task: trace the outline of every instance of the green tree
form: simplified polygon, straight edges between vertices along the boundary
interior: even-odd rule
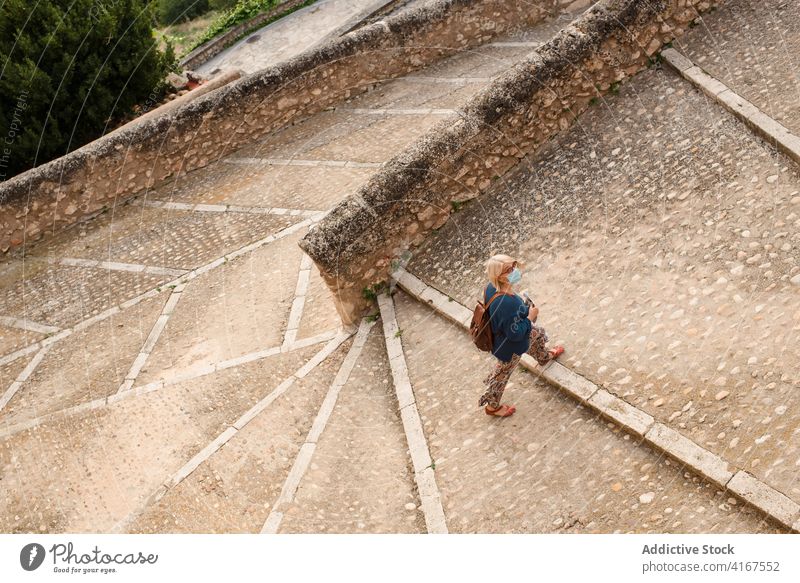
[[[210,9],[209,0],[157,0],[157,14],[159,23],[163,25],[168,25],[183,21],[190,20],[195,17],[205,13]]]
[[[102,135],[112,121],[122,119],[131,114],[135,104],[158,99],[164,93],[166,72],[175,67],[175,56],[170,46],[163,52],[159,51],[153,33],[154,19],[153,6],[149,0],[43,0],[33,3],[23,0],[5,0],[0,6],[0,149],[0,180],[65,154]]]

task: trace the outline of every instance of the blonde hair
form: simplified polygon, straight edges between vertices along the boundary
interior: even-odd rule
[[[485,264],[487,277],[498,291],[502,284],[507,282],[507,276],[503,275],[503,271],[516,260],[514,258],[504,254],[497,254],[489,258]]]

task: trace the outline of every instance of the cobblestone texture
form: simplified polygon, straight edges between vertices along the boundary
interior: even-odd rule
[[[238,151],[237,157],[349,161],[360,162],[384,162],[390,158],[441,120],[442,115],[374,115],[338,110],[319,114],[306,121],[288,127],[258,144]]]
[[[4,392],[24,369],[33,358],[34,354],[19,358],[8,364],[0,366],[0,386]],[[3,414],[0,410],[0,416]]]
[[[44,334],[29,331],[16,328],[12,328],[0,325],[0,356],[6,355],[31,344],[45,337]]]
[[[0,412],[0,424],[13,424],[116,393],[130,366],[138,354],[167,298],[165,293],[117,314],[85,330],[74,333],[51,348],[39,365],[10,402]]]
[[[169,185],[147,195],[146,199],[197,204],[224,204],[270,208],[324,210],[334,205],[364,182],[374,170],[361,168],[271,166],[267,165],[246,165],[218,163],[189,174],[184,174]],[[237,153],[229,157],[235,159],[241,155]],[[271,153],[261,150],[265,156]]]
[[[414,74],[423,77],[491,77],[501,73],[534,49],[530,47],[508,47],[484,46],[468,50],[434,64]]]
[[[497,532],[502,533],[568,533],[653,532],[680,533],[780,532],[777,528],[725,493],[693,476],[656,452],[641,446],[611,423],[607,423],[523,370],[515,371],[503,401],[517,405],[517,412],[508,419],[489,418],[476,404],[483,389],[482,381],[494,359],[474,348],[467,334],[400,292],[395,297],[409,373],[431,451],[449,530],[453,533]]]
[[[390,81],[380,85],[365,95],[346,101],[342,107],[353,108],[432,108],[453,109],[459,106],[480,90],[486,81],[476,82],[453,82],[442,80],[432,77],[427,80],[423,77],[412,77],[408,78]]]
[[[800,412],[797,342],[800,314],[797,286],[789,280],[799,273],[797,246],[800,239],[800,176],[795,168],[670,71],[648,71],[629,84],[620,94],[592,110],[523,171],[496,186],[504,194],[477,200],[430,240],[411,263],[409,270],[470,306],[484,279],[482,263],[492,252],[505,252],[528,261],[520,289],[528,288],[541,311],[539,322],[548,330],[552,343],[566,344],[565,363],[725,459],[750,472],[793,499],[800,500],[798,432]]]
[[[0,473],[3,477],[3,510],[0,514],[0,532],[61,532],[108,531],[188,460],[314,353],[313,347],[292,354],[248,364],[175,385],[131,399],[17,434],[0,443]]]
[[[299,232],[233,261],[198,277],[186,287],[160,339],[141,373],[137,384],[144,384],[160,379],[166,379],[190,372],[206,365],[281,345],[288,315],[292,303],[301,255],[297,242],[303,233]]]
[[[296,381],[290,389],[256,417],[210,458],[154,505],[150,506],[127,530],[132,533],[185,532],[222,533],[258,533],[269,513],[269,509],[280,494],[281,488],[327,390],[352,342],[347,341],[305,378]],[[270,382],[275,386],[282,380],[276,371],[270,373]],[[262,370],[270,370],[270,364],[278,361],[271,359]],[[259,382],[258,378],[251,377],[250,382]]]
[[[703,17],[698,26],[677,42],[676,47],[703,69],[795,133],[800,136],[800,64],[796,58],[800,48],[800,4],[789,0],[734,0],[724,2],[717,10]]]
[[[314,532],[337,533],[403,533],[424,532],[425,526],[415,491],[414,479],[407,451],[408,447],[399,415],[381,328],[376,325],[371,331],[363,350],[346,384],[339,395],[335,408],[317,445],[308,470],[300,484],[292,504],[286,508],[279,532],[290,533]]]
[[[493,201],[475,200],[432,240],[410,269],[463,301],[479,289],[480,263],[489,250],[512,250],[530,261],[526,277],[553,340],[566,341],[565,363],[797,499],[798,424],[796,338],[800,317],[796,286],[800,180],[792,168],[675,76],[651,71],[593,110]],[[507,394],[520,409],[511,420],[489,419],[475,406],[489,359],[475,352],[464,335],[400,294],[397,298],[403,340],[451,532],[770,532],[776,529],[756,514],[525,374],[517,371]],[[319,345],[244,364],[41,425],[0,441],[0,532],[105,532],[137,510],[152,492],[254,404],[320,349]],[[280,132],[201,170],[186,174],[138,199],[325,211],[365,182],[375,169],[235,163],[240,158],[336,160],[384,162],[443,118],[439,115],[369,115],[346,108],[455,107],[480,87],[480,83],[442,84],[442,77],[486,77],[499,74],[533,48],[489,46],[438,63]],[[299,221],[299,217],[145,209],[136,200],[62,233],[0,267],[0,314],[65,328],[171,280],[139,273],[48,265],[46,259],[83,258],[190,269]],[[379,330],[374,331],[317,447],[317,454],[283,523],[285,531],[417,531],[422,528]],[[349,340],[318,368],[294,385],[129,527],[132,532],[259,532],[349,345]],[[302,259],[296,233],[191,280],[136,383],[188,373],[210,363],[281,345]],[[0,418],[0,425],[108,394],[129,368],[167,295],[159,295],[56,343]],[[338,326],[329,292],[313,266],[298,340]],[[44,336],[3,327],[0,349],[5,355]],[[566,22],[556,21],[502,40],[541,42]],[[32,353],[0,368],[4,391],[32,358]]]
[[[115,211],[82,225],[77,238],[72,230],[61,234],[46,246],[38,246],[32,251],[36,256],[59,257],[73,257],[183,269],[198,267],[253,241],[274,233],[298,221],[297,217],[252,215],[229,213],[204,213],[146,208],[133,205],[124,205]]]
[[[147,274],[49,265],[39,262],[27,261],[26,265],[36,265],[32,271],[27,271],[17,279],[3,279],[0,283],[0,315],[29,319],[39,323],[63,327],[67,327],[89,318],[121,302],[155,288],[166,280],[166,276],[155,276]]]

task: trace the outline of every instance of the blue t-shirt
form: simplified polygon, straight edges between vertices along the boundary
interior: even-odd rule
[[[522,355],[527,352],[530,346],[530,335],[532,328],[532,324],[528,317],[529,307],[519,295],[503,295],[496,298],[489,308],[489,312],[493,335],[493,348],[492,352],[500,361],[509,362],[514,354]],[[485,302],[489,301],[497,289],[490,282],[485,291]]]

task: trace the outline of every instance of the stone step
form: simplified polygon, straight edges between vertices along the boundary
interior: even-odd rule
[[[638,444],[630,435],[521,369],[515,372],[503,400],[516,405],[518,411],[508,419],[489,418],[477,405],[484,388],[482,382],[495,362],[493,357],[474,348],[467,333],[400,291],[395,296],[400,333],[416,402],[430,450],[450,532],[586,532],[686,532],[709,533],[744,532],[783,532],[735,498],[690,473],[664,455]]]
[[[153,493],[118,526],[121,531],[135,533],[179,532],[210,533],[257,533],[261,529],[280,493],[330,386],[352,345],[352,340],[348,340],[329,357],[300,378],[295,378],[290,386],[263,410],[252,410],[251,419],[217,449],[206,456],[188,473],[183,469],[169,477],[169,489]]]
[[[519,289],[527,288],[541,311],[539,319],[553,342],[567,346],[562,361],[581,375],[775,489],[796,504],[800,503],[798,434],[800,365],[794,346],[800,325],[800,298],[793,280],[800,272],[796,250],[800,220],[800,173],[793,163],[754,136],[740,121],[708,99],[671,69],[654,69],[644,72],[581,118],[581,124],[561,135],[545,150],[478,202],[452,215],[451,221],[416,251],[408,270],[464,304],[471,305],[486,282],[483,263],[492,253],[503,252],[526,262]]]

